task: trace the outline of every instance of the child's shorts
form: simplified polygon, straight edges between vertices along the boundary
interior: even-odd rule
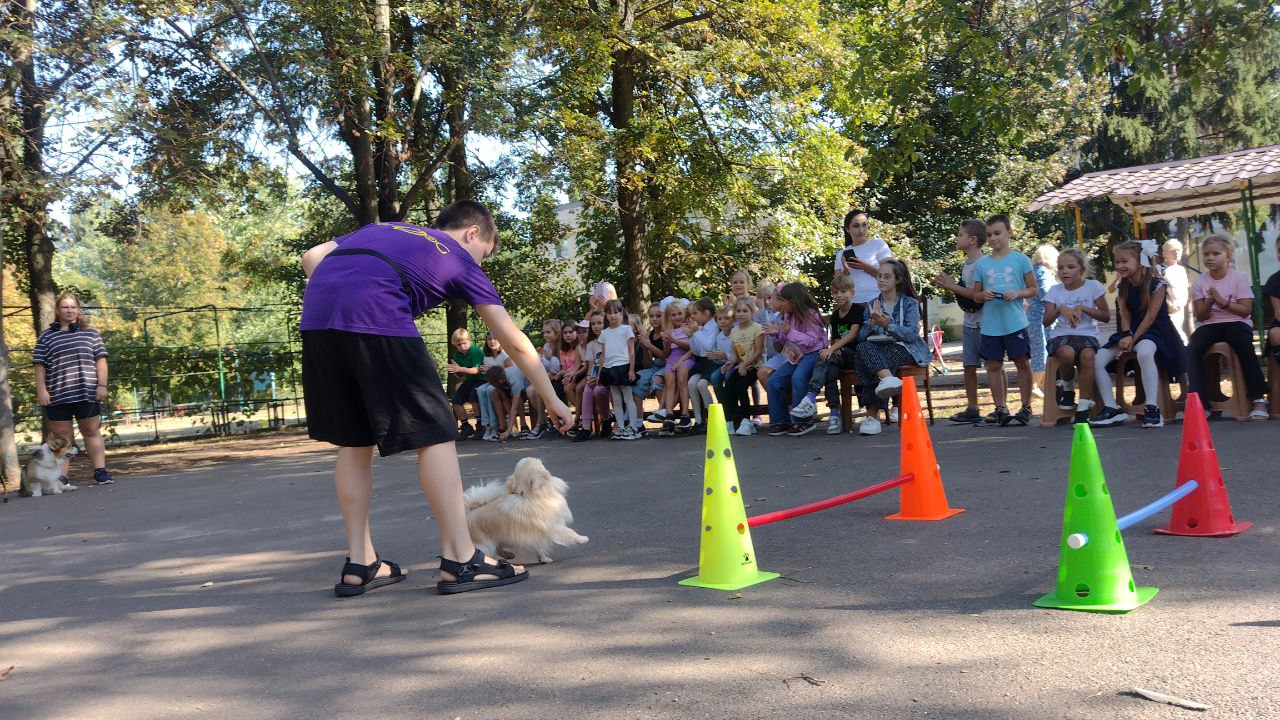
[[[963,367],[979,367],[983,364],[980,352],[982,341],[982,336],[980,327],[974,327],[964,326],[962,336],[962,350],[963,358],[962,363]]]
[[[518,398],[525,390],[531,386],[531,382],[522,374],[518,374],[510,383],[511,387],[510,391],[513,398]]]
[[[764,362],[764,366],[773,371],[779,370],[789,362],[784,354],[780,353],[771,357],[770,357]]]
[[[628,378],[628,365],[617,365],[619,366],[607,367],[602,369],[599,380],[600,384],[607,387],[618,386],[628,386],[632,385],[636,382]]]
[[[397,337],[332,330],[302,330],[302,371],[309,438],[344,447],[377,446],[382,457],[451,441],[457,438],[457,424],[437,370],[423,340],[417,337]]]
[[[1099,349],[1100,345],[1096,337],[1092,336],[1072,335],[1064,335],[1049,340],[1047,344],[1047,354],[1052,355],[1060,348],[1065,346],[1070,347],[1078,354],[1085,349],[1091,349],[1095,351]]]
[[[710,380],[711,375],[722,366],[723,362],[719,362],[700,356],[694,356],[693,364],[689,375],[699,374],[705,379]]]
[[[980,352],[981,357],[988,361],[1002,361],[1007,356],[1010,361],[1030,356],[1030,344],[1025,328],[1016,332],[1001,336],[983,335],[981,339]]]
[[[670,372],[681,365],[687,369],[692,369],[693,365],[693,360],[691,356],[687,354],[674,359],[668,358],[663,371],[664,374]]]
[[[484,383],[484,376],[482,375],[467,375],[455,388],[452,400],[453,405],[462,405],[473,400],[476,389]]]
[[[659,371],[659,368],[651,367],[647,367],[636,372],[637,377],[635,385],[633,387],[633,394],[642,398],[648,397],[651,393],[654,387],[655,381],[655,377]]]

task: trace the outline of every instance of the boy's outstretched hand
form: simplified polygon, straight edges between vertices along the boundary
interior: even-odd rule
[[[573,426],[573,412],[561,401],[556,397],[552,397],[546,401],[546,411],[553,420],[559,432],[563,434],[568,432]]]

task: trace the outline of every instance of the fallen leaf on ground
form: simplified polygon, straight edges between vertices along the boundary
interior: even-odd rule
[[[1191,710],[1204,711],[1210,710],[1212,706],[1191,700],[1146,689],[1136,687],[1132,689],[1132,693],[1149,700],[1157,702],[1180,707]]]
[[[820,686],[826,684],[825,680],[815,678],[806,674],[800,674],[800,675],[784,679],[783,681],[789,688],[790,681],[795,680],[801,680],[812,686]]]
[[[200,587],[205,588],[211,587],[215,584],[211,581],[210,581],[201,585]]]
[[[754,499],[756,500],[754,501],[765,501],[768,499],[764,497],[758,497]]]
[[[730,594],[729,599],[732,600],[742,599],[743,595],[740,593],[735,593],[731,595]]]
[[[0,681],[6,680],[11,672],[17,666],[11,665],[6,668],[0,672]]]

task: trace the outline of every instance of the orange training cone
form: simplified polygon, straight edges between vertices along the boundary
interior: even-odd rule
[[[891,520],[914,520],[931,521],[944,519],[964,511],[949,507],[946,498],[939,469],[922,412],[913,377],[903,378],[900,409],[901,455],[901,475],[914,474],[914,480],[900,487],[900,511],[885,518]]]
[[[1156,529],[1156,533],[1176,535],[1211,537],[1225,537],[1240,533],[1252,525],[1251,521],[1235,521],[1231,509],[1213,442],[1210,436],[1201,400],[1197,393],[1190,393],[1186,402],[1183,425],[1182,443],[1176,485],[1180,486],[1192,479],[1197,480],[1199,486],[1186,497],[1173,505],[1170,524]]]

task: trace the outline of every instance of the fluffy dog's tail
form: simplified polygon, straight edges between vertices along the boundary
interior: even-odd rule
[[[466,511],[470,511],[489,503],[505,494],[504,480],[493,480],[486,484],[473,486],[464,490],[464,503]]]

